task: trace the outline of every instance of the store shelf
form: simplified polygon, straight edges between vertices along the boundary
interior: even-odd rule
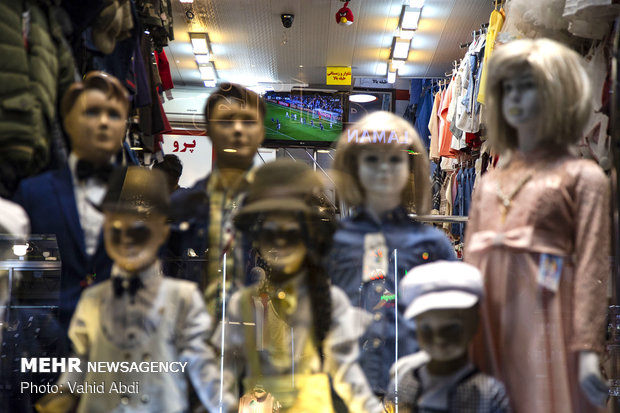
[[[49,270],[61,270],[61,261],[0,261],[0,270],[8,270],[10,269],[24,271]]]

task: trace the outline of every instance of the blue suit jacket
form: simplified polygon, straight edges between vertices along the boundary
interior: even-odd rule
[[[109,278],[112,265],[111,261],[104,249],[102,233],[100,234],[97,249],[91,258],[87,255],[85,247],[84,234],[80,224],[74,193],[73,181],[69,167],[63,169],[50,171],[40,175],[23,180],[20,184],[15,195],[14,200],[22,206],[28,214],[31,222],[31,234],[56,234],[62,264],[59,311],[59,318],[62,326],[67,332],[69,323],[83,289],[81,283],[85,281],[88,274],[95,274],[94,282],[99,282]]]
[[[205,190],[209,177],[197,181],[191,188],[179,189],[171,195],[171,228],[168,243],[159,251],[165,274],[170,277],[190,280],[200,284],[202,288],[206,287],[202,281],[207,259],[208,235],[210,207],[209,198]],[[187,253],[191,249],[192,253]]]

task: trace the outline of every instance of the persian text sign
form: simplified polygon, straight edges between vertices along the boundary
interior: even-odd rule
[[[326,85],[351,85],[351,67],[332,67],[328,66],[326,72]]]

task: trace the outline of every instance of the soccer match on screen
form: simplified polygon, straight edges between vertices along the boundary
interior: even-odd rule
[[[314,141],[325,141],[329,142],[336,141],[343,130],[342,123],[343,111],[341,97],[328,94],[315,93],[299,94],[276,92],[267,92],[264,97],[267,105],[267,113],[265,118],[266,140]]]

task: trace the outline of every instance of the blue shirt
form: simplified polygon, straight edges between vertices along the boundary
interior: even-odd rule
[[[398,341],[399,351],[398,358],[410,354],[418,350],[413,320],[405,320],[403,316],[406,307],[405,303],[400,302],[395,312],[393,296],[395,292],[394,255],[393,250],[397,250],[397,266],[399,284],[408,270],[418,265],[438,260],[455,260],[456,256],[451,243],[439,229],[413,221],[401,207],[387,213],[380,219],[362,209],[352,217],[342,221],[340,229],[335,233],[333,246],[327,258],[326,267],[333,284],[344,290],[352,304],[373,313],[373,321],[360,341],[361,352],[360,363],[374,392],[385,395],[389,381],[389,368],[397,360],[395,348],[396,340],[395,321],[398,316],[399,336]],[[388,272],[384,278],[362,282],[362,273],[364,250],[364,241],[366,234],[382,232],[387,246],[389,261]]]

